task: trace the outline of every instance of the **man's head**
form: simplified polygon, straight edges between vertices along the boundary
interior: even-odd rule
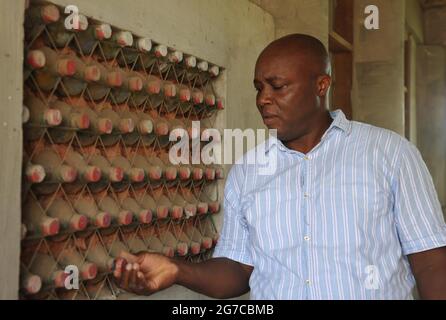
[[[307,35],[299,34],[293,34],[275,40],[264,49],[257,60],[255,71],[254,85],[257,91],[256,103],[266,126],[271,129],[277,129],[278,138],[285,142],[298,139],[309,132],[314,121],[327,111],[327,94],[331,82],[330,73],[330,64],[328,54],[323,44],[315,38]]]

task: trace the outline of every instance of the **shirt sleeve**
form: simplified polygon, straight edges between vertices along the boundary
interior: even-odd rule
[[[397,230],[402,247],[403,253],[407,255],[440,247],[446,246],[446,227],[440,203],[430,174],[424,161],[419,151],[411,142],[404,140],[401,147],[401,155],[400,162],[395,183],[395,192],[394,196],[395,202],[394,208]]]
[[[224,209],[223,225],[219,239],[213,254],[213,258],[224,257],[248,265],[253,265],[251,255],[250,248],[249,231],[246,219],[241,209],[241,205],[240,200],[242,191],[242,187],[244,178],[243,169],[241,164],[234,164],[230,171],[225,185],[223,209]]]

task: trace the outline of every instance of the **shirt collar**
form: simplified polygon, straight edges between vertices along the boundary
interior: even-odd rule
[[[329,132],[333,130],[334,127],[338,128],[344,132],[346,136],[350,135],[352,126],[351,121],[346,118],[345,115],[341,109],[337,109],[333,111],[329,111],[331,117],[332,117],[333,121],[320,140],[323,140]],[[265,141],[265,153],[267,153],[274,145],[278,145],[281,150],[286,150],[288,149],[276,136],[270,135],[268,140]]]

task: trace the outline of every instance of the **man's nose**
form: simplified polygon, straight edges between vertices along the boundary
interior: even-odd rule
[[[263,88],[262,90],[258,92],[257,99],[257,103],[258,107],[262,108],[264,106],[272,103],[272,99],[271,92],[268,88]]]

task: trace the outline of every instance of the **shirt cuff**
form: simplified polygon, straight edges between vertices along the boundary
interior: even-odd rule
[[[441,229],[443,230],[428,236],[415,240],[402,243],[402,247],[404,255],[408,255],[411,254],[425,251],[437,248],[446,246],[446,226]]]

